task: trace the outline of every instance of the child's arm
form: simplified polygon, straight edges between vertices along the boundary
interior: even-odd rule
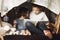
[[[16,20],[14,20],[13,25],[14,28],[16,28],[16,24],[17,24]]]

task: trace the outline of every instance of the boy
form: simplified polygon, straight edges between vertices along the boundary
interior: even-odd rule
[[[49,21],[46,15],[45,16],[45,12],[43,12],[39,5],[33,5],[32,10],[32,12],[30,14],[30,20],[35,21]]]
[[[46,25],[45,25],[46,21],[50,21],[48,19],[44,12],[42,12],[42,10],[39,5],[35,5],[35,3],[32,8],[32,11],[30,15],[30,20],[34,22],[34,24],[31,22],[30,21],[26,22],[26,25],[28,29],[33,34],[33,33],[39,34],[39,35],[45,35],[45,36],[48,36],[49,38],[52,38],[52,35],[51,32],[48,30],[48,28],[46,27]],[[36,24],[34,25],[34,24]]]

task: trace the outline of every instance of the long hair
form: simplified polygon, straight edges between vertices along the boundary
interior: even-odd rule
[[[60,13],[58,16],[57,14],[55,25],[55,30],[56,34],[58,34],[60,29]]]
[[[26,15],[28,11],[28,9],[24,7],[20,7],[18,10],[17,18],[20,18],[22,16],[26,17]]]
[[[2,27],[2,23],[1,16],[1,12],[0,14],[0,27]]]

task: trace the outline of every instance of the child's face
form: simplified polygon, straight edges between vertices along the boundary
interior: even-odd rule
[[[40,12],[40,9],[36,7],[33,7],[32,10],[37,16]]]

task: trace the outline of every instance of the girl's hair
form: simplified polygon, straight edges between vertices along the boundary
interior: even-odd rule
[[[24,16],[25,17],[28,11],[28,9],[24,7],[20,7],[18,10],[18,15],[17,13],[18,18],[22,16]]]
[[[55,27],[56,33],[59,33],[60,29],[59,31],[60,27],[60,13],[59,16],[58,14],[56,18]]]

